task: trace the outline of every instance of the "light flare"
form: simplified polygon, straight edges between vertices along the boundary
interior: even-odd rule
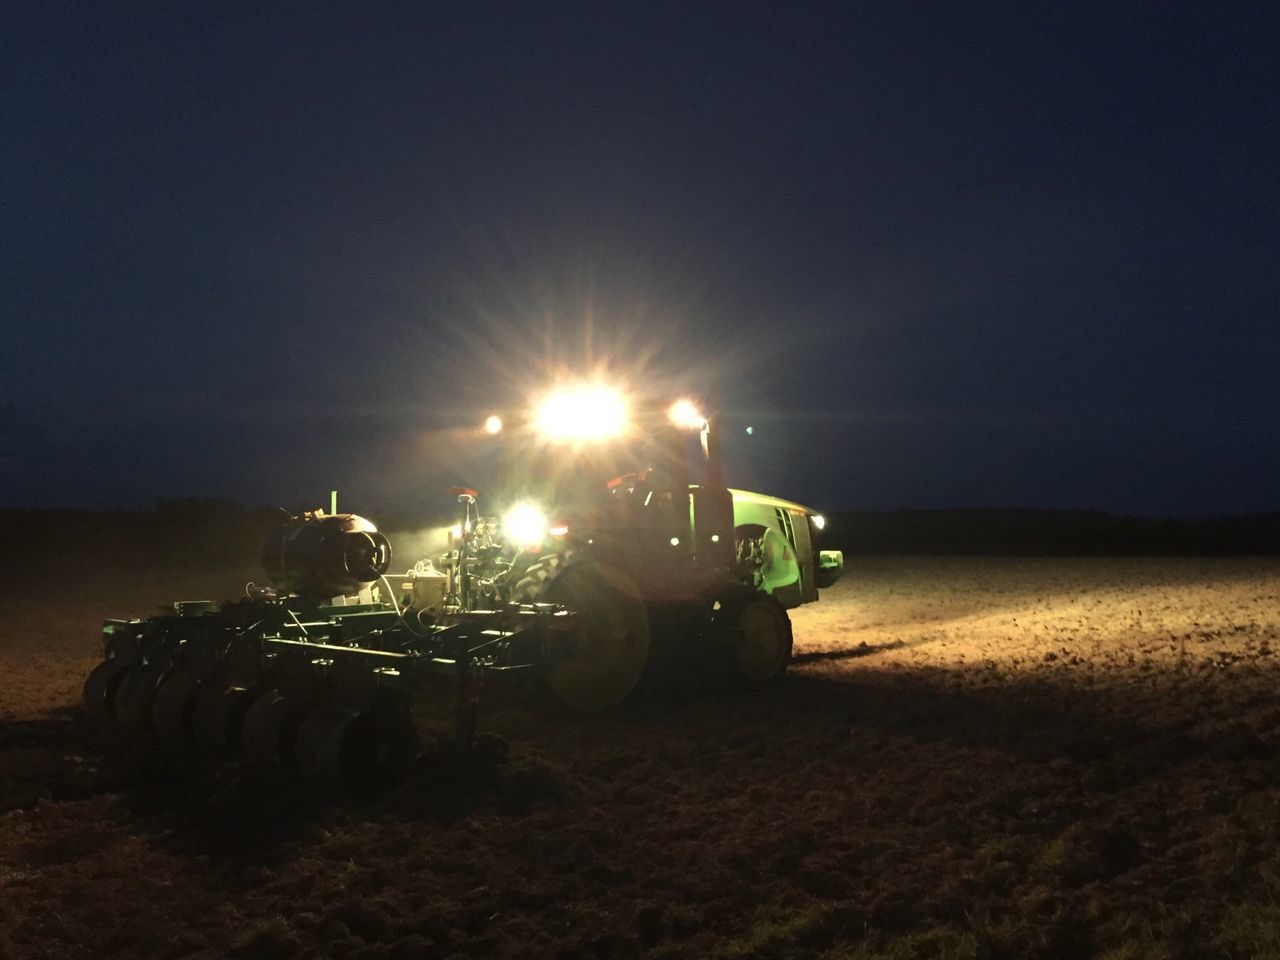
[[[693,401],[687,398],[676,401],[668,410],[668,416],[672,423],[681,428],[702,430],[706,425],[707,419]]]
[[[548,522],[544,511],[535,504],[525,502],[517,504],[507,511],[503,519],[502,530],[504,538],[511,544],[521,548],[536,546],[542,543],[548,532]]]
[[[534,417],[534,424],[538,434],[549,440],[566,441],[578,440],[599,441],[622,435],[628,426],[628,404],[620,392],[601,385],[589,385],[559,390],[549,395],[538,405]]]

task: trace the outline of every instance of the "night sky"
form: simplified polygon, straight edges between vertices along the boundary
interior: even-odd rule
[[[603,370],[640,388],[699,393],[726,423],[733,482],[833,510],[954,507],[1085,508],[1148,514],[1214,514],[1280,510],[1280,7],[1258,4],[529,5],[301,5],[272,14],[252,5],[6,3],[0,13],[0,311],[0,506],[135,507],[180,497],[230,497],[251,505],[313,506],[338,486],[345,507],[371,512],[427,509],[450,482],[483,483],[483,458],[465,431],[493,408],[520,403],[558,372]]]

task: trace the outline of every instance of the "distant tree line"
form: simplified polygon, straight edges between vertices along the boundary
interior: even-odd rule
[[[824,544],[851,554],[877,555],[894,554],[1046,556],[1121,556],[1280,555],[1280,513],[1206,518],[1161,518],[1118,516],[1100,512],[1073,511],[976,509],[935,511],[845,512],[830,516]]]
[[[985,510],[850,512],[831,514],[822,544],[855,555],[922,554],[939,555],[1079,556],[1280,555],[1280,513],[1214,518],[1156,518],[1116,516],[1098,512]],[[246,508],[227,500],[192,499],[163,502],[146,511],[0,510],[7,548],[0,552],[0,573],[21,577],[91,571],[102,564],[125,570],[135,568],[254,566],[268,532],[284,516],[279,509]],[[412,551],[415,533],[432,524],[449,524],[450,518],[372,516],[396,546],[397,536]]]

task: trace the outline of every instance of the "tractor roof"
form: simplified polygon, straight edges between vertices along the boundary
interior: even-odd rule
[[[820,513],[819,511],[801,504],[764,494],[730,488],[728,489],[734,501],[751,502],[764,506],[788,510],[798,510],[811,515]]]

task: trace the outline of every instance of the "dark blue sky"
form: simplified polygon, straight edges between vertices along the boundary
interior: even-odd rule
[[[552,367],[606,366],[640,385],[698,391],[726,415],[735,481],[830,509],[973,506],[1083,507],[1152,514],[1280,510],[1280,82],[1280,25],[1275,4],[492,5],[302,5],[273,13],[247,6],[11,3],[0,14],[0,311],[0,506],[127,506],[192,495],[301,507],[339,486],[348,507],[373,511],[433,505],[444,483],[485,481],[459,427],[534,390]]]

